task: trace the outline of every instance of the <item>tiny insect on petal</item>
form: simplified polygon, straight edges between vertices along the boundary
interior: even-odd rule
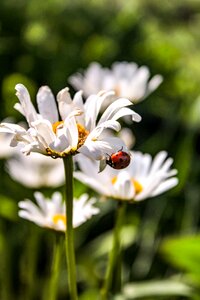
[[[118,152],[114,153],[111,155],[109,157],[106,161],[106,165],[107,164],[111,167],[118,170],[126,168],[130,163],[130,156],[127,152],[120,150]]]

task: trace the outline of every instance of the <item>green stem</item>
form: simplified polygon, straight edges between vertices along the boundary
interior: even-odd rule
[[[35,226],[31,226],[29,235],[24,246],[24,254],[22,255],[21,266],[21,274],[24,285],[21,291],[21,293],[24,297],[24,299],[29,300],[31,300],[35,298],[35,286],[37,278],[36,272],[37,270],[36,269],[39,251],[39,237],[40,239],[39,233],[37,229]]]
[[[60,268],[62,254],[63,246],[63,237],[61,236],[56,236],[56,240],[54,244],[54,248],[53,255],[51,271],[51,276],[48,287],[48,295],[47,299],[52,300],[56,300],[57,298],[58,283]]]
[[[73,300],[77,300],[78,298],[77,294],[76,277],[76,272],[75,257],[74,246],[73,225],[73,160],[71,155],[68,155],[67,157],[63,159],[64,163],[65,170],[66,190],[65,188],[66,214],[66,252],[68,271],[68,276],[69,290],[71,298],[69,299]]]
[[[111,251],[109,256],[109,260],[107,268],[105,280],[101,295],[102,295],[102,300],[107,300],[109,296],[109,293],[112,287],[114,276],[115,273],[117,277],[119,282],[119,287],[120,289],[121,281],[121,274],[120,253],[121,255],[120,246],[120,233],[125,213],[126,203],[124,203],[120,201],[118,204],[116,215],[116,221],[113,234],[113,242]]]

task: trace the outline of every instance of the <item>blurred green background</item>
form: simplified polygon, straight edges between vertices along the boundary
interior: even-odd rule
[[[147,65],[152,75],[160,74],[165,78],[160,87],[145,100],[135,106],[135,110],[142,115],[142,122],[131,127],[136,137],[135,149],[155,155],[159,150],[166,150],[175,160],[174,166],[178,169],[179,185],[171,191],[161,196],[131,206],[128,211],[124,228],[123,261],[124,279],[125,283],[132,282],[117,299],[200,299],[200,239],[199,235],[200,211],[200,132],[200,1],[196,0],[171,1],[119,0],[84,0],[80,1],[56,0],[43,1],[35,0],[0,0],[0,70],[1,104],[0,116],[2,121],[5,117],[13,117],[17,122],[22,120],[20,114],[12,108],[17,101],[14,89],[15,84],[20,82],[26,85],[34,99],[38,88],[42,85],[49,85],[55,94],[68,84],[68,77],[79,70],[87,68],[90,62],[97,61],[107,68],[115,61],[133,61],[140,65]],[[49,276],[54,234],[38,227],[17,217],[17,203],[27,197],[33,199],[33,191],[13,181],[5,171],[5,159],[0,160],[1,169],[0,190],[0,299],[4,300],[23,299],[27,300],[38,299],[46,299],[45,288]],[[98,291],[103,278],[114,219],[114,204],[108,202],[99,216],[94,218],[76,231],[76,246],[78,265],[78,284],[81,300],[90,299],[98,299]],[[66,299],[66,282],[65,257],[63,253],[63,267],[61,271],[59,291],[59,300]],[[181,281],[194,288],[190,295],[183,289],[177,292]],[[88,189],[77,183],[75,191],[77,195]],[[43,189],[47,195],[53,192],[49,189]],[[155,286],[162,288],[162,293],[157,291]],[[172,284],[177,282],[174,293]],[[145,296],[144,292],[145,288],[150,289]]]

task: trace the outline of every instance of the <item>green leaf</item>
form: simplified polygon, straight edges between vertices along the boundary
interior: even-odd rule
[[[200,278],[200,235],[196,235],[198,236],[185,236],[185,237],[169,239],[164,242],[161,248],[161,250],[165,257],[165,259],[172,263],[173,265],[182,269],[183,270],[187,271],[195,281],[199,284]]]

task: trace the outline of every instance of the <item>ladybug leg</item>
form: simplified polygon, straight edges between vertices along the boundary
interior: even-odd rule
[[[108,153],[104,153],[107,155],[106,161],[110,160],[110,158],[112,154],[110,156]]]

